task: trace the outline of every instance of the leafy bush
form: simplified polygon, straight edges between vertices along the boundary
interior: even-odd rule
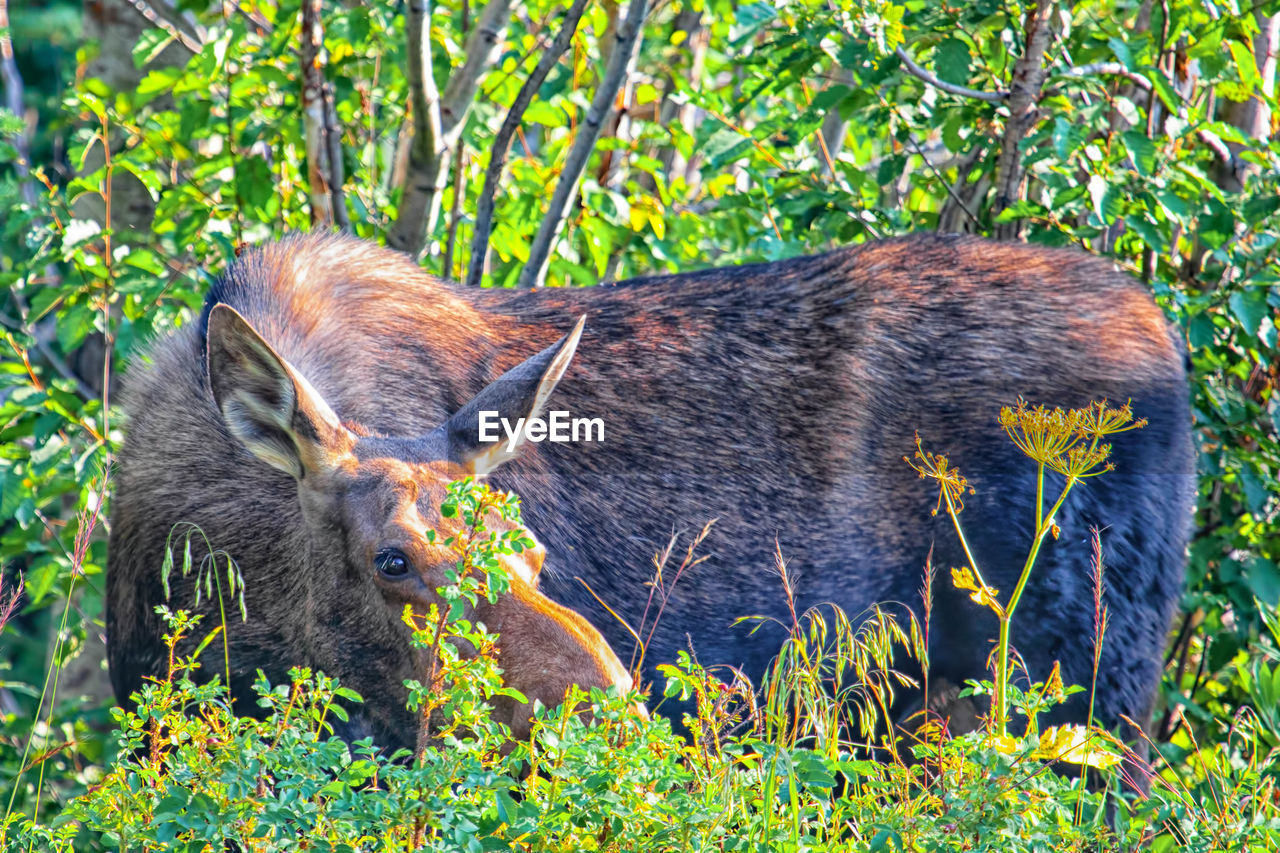
[[[404,613],[417,645],[427,651],[426,683],[411,682],[411,701],[424,723],[417,750],[388,756],[366,739],[350,744],[332,736],[328,722],[361,698],[323,675],[295,668],[288,686],[257,682],[264,719],[238,718],[220,678],[197,682],[198,655],[223,629],[219,626],[185,659],[175,652],[180,639],[198,628],[198,618],[161,609],[167,622],[168,674],[142,690],[136,711],[114,710],[122,755],[103,780],[47,824],[11,815],[0,828],[12,849],[72,850],[89,839],[124,850],[207,850],[233,842],[245,851],[284,851],[302,846],[336,850],[824,850],[853,844],[881,850],[951,849],[1064,850],[1118,848],[1149,842],[1157,849],[1241,849],[1280,842],[1280,812],[1271,798],[1275,782],[1259,772],[1268,759],[1209,767],[1220,810],[1210,813],[1190,792],[1160,783],[1151,798],[1113,799],[1126,786],[1115,770],[1124,754],[1135,767],[1141,760],[1104,732],[1079,725],[1038,730],[1036,718],[1067,695],[1058,677],[1020,692],[997,667],[997,682],[974,685],[976,692],[996,691],[996,711],[985,730],[952,739],[938,718],[928,717],[913,735],[875,730],[874,719],[891,701],[895,644],[921,659],[926,653],[916,624],[906,633],[884,612],[856,627],[836,608],[794,615],[786,645],[762,687],[763,707],[749,683],[726,684],[683,652],[678,665],[666,665],[666,696],[695,700],[688,741],[674,734],[667,719],[637,716],[637,697],[571,694],[558,710],[538,709],[532,740],[513,744],[508,727],[490,720],[488,699],[504,691],[491,633],[465,619],[466,603],[500,594],[510,582],[499,558],[527,547],[516,500],[468,480],[453,483],[440,511],[465,521],[464,532],[443,542],[458,558],[427,614]],[[1079,464],[1083,475],[1103,461],[1098,440],[1128,424],[1124,414],[1097,406],[1074,413],[1007,409],[1011,434],[1030,442],[1037,465]],[[916,464],[938,480],[949,505],[962,481],[944,460],[921,451]],[[995,592],[957,571],[956,582],[984,606],[999,606]],[[1101,769],[1100,784],[1086,787],[1084,774],[1054,772],[1054,761]],[[1028,721],[1023,737],[1008,735],[1012,708]],[[487,528],[490,513],[518,526],[502,534]],[[1042,516],[1046,534],[1059,503]],[[1239,745],[1258,750],[1258,739],[1243,737]],[[779,566],[784,593],[790,595],[784,563]],[[1107,824],[1109,803],[1119,816]]]

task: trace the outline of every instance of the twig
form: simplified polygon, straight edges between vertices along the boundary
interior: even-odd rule
[[[325,80],[322,91],[324,124],[324,135],[328,157],[328,181],[330,189],[335,224],[344,232],[351,232],[351,225],[345,202],[343,155],[341,145],[342,131],[337,118],[332,88]]]
[[[997,164],[997,185],[993,217],[1016,202],[1023,174],[1019,148],[1022,140],[1037,120],[1037,106],[1046,72],[1043,61],[1051,36],[1050,20],[1053,9],[1053,0],[1037,0],[1034,9],[1028,12],[1026,19],[1025,52],[1015,63],[1008,102],[1009,116]],[[1020,221],[1015,220],[996,224],[994,231],[997,239],[1015,239],[1019,233]]]
[[[452,185],[453,191],[446,242],[441,268],[441,274],[443,278],[453,279],[453,264],[458,228],[461,217],[461,203],[464,192],[462,184],[463,176],[463,150],[455,153]]]
[[[576,32],[582,15],[587,5],[587,0],[574,0],[565,17],[563,25],[522,86],[494,140],[491,150],[483,188],[478,201],[466,282],[468,286],[479,286],[483,273],[492,227],[496,187],[501,177],[511,144],[525,111],[552,68],[568,49]]]
[[[0,324],[16,331],[30,333],[37,350],[46,363],[63,378],[73,383],[77,394],[86,402],[98,399],[97,395],[44,340],[37,335],[34,329],[28,329],[24,321],[17,321],[0,314]],[[11,295],[20,311],[25,315],[27,311],[26,303],[21,294],[15,290],[11,290]]]
[[[150,23],[165,31],[173,40],[194,55],[199,54],[203,47],[203,38],[198,34],[184,32],[186,23],[166,0],[129,0],[130,4]]]
[[[1008,91],[986,92],[972,89],[943,81],[930,72],[913,61],[904,49],[900,46],[893,51],[910,73],[933,87],[950,94],[993,103],[999,103],[1004,101],[1011,95]]]
[[[410,0],[407,29],[409,40],[409,76],[414,130],[408,166],[401,180],[402,195],[396,222],[388,235],[388,245],[415,256],[421,253],[437,221],[445,164],[460,135],[477,93],[480,77],[496,62],[511,15],[512,0],[491,0],[480,13],[463,49],[466,59],[463,65],[451,74],[442,99],[432,76],[429,6],[427,0]]]
[[[530,250],[530,258],[520,273],[519,286],[526,288],[541,286],[545,280],[552,244],[559,236],[569,206],[577,194],[581,177],[603,127],[614,111],[616,95],[626,78],[641,38],[643,22],[648,10],[648,0],[630,0],[626,17],[617,30],[617,40],[604,76],[595,94],[564,165],[546,216],[541,223]]]
[[[1073,67],[1051,75],[1056,78],[1083,79],[1099,75],[1112,75],[1124,77],[1142,90],[1151,94],[1148,106],[1148,115],[1153,121],[1156,113],[1154,88],[1150,80],[1140,73],[1129,70],[1117,62],[1097,62]],[[1204,129],[1196,131],[1197,137],[1225,163],[1231,164],[1233,160],[1229,147],[1216,135]],[[1148,126],[1148,136],[1154,135],[1154,128]]]
[[[1152,87],[1151,81],[1141,74],[1128,69],[1118,62],[1096,62],[1077,66],[1073,66],[1060,72],[1056,72],[1051,76],[1061,78],[1088,78],[1100,75],[1111,75],[1124,77],[1144,91],[1150,91]]]

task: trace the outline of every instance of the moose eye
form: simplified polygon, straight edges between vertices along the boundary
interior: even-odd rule
[[[378,573],[387,578],[399,579],[409,574],[409,564],[408,559],[403,552],[395,548],[386,548],[381,550],[375,555],[374,565]]]

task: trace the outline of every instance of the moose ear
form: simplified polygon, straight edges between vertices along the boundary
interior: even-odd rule
[[[230,433],[260,460],[301,480],[308,473],[327,469],[335,455],[345,449],[349,434],[324,399],[305,378],[276,353],[238,312],[226,304],[215,305],[208,316],[207,349],[208,376],[215,403]]]
[[[448,457],[476,476],[483,476],[514,456],[524,440],[524,430],[520,431],[517,442],[512,446],[501,426],[496,428],[497,441],[481,441],[479,425],[481,413],[497,413],[486,417],[489,424],[498,424],[503,417],[511,424],[537,415],[543,409],[557,384],[565,373],[574,354],[585,324],[583,315],[571,331],[556,343],[508,371],[485,388],[450,419],[443,428],[448,447]]]

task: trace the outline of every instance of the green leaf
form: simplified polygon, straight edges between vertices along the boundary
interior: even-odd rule
[[[1257,90],[1261,84],[1261,80],[1251,48],[1235,40],[1230,40],[1228,45],[1242,84],[1251,90]]]
[[[1088,185],[1090,196],[1093,202],[1093,208],[1099,219],[1106,225],[1112,224],[1121,212],[1121,201],[1120,192],[1110,184],[1100,175],[1095,174],[1090,177]]]
[[[1198,216],[1199,235],[1203,242],[1212,249],[1219,249],[1232,237],[1235,218],[1230,208],[1215,198],[1210,197],[1205,200],[1205,210]]]
[[[1263,320],[1269,313],[1269,308],[1267,304],[1267,289],[1260,287],[1241,289],[1232,294],[1228,300],[1232,313],[1240,322],[1243,328],[1251,337],[1257,335]]]
[[[971,56],[968,45],[960,39],[951,37],[939,44],[934,53],[934,63],[939,78],[947,82],[962,85],[968,82]]]
[[[1165,232],[1158,225],[1138,212],[1125,217],[1125,222],[1134,232],[1140,236],[1145,244],[1159,254],[1163,254],[1168,246],[1168,238]]]
[[[1249,589],[1258,600],[1269,607],[1275,607],[1280,604],[1280,569],[1274,561],[1261,557],[1255,557],[1250,564],[1246,579]]]
[[[734,14],[734,25],[731,36],[731,45],[735,47],[745,43],[763,26],[777,17],[778,11],[772,3],[764,2],[756,2],[742,5],[737,8]]]
[[[144,186],[153,201],[158,201],[162,187],[160,177],[153,171],[128,160],[124,159],[117,161],[117,165],[135,176]]]
[[[1134,164],[1136,171],[1144,177],[1150,176],[1156,171],[1157,163],[1157,148],[1153,141],[1142,132],[1131,130],[1122,134],[1122,141]]]
[[[1067,120],[1064,116],[1056,116],[1054,120],[1052,135],[1054,150],[1059,159],[1066,160],[1088,136],[1088,130]]]
[[[1133,58],[1128,45],[1125,41],[1118,37],[1110,37],[1107,42],[1116,57],[1127,70],[1131,71],[1135,70]]]
[[[157,28],[144,31],[132,51],[132,56],[135,68],[140,68],[153,60],[170,44],[176,39],[162,29]]]
[[[1269,194],[1263,196],[1252,198],[1245,202],[1242,214],[1244,222],[1252,226],[1256,226],[1280,209],[1280,194]]]

